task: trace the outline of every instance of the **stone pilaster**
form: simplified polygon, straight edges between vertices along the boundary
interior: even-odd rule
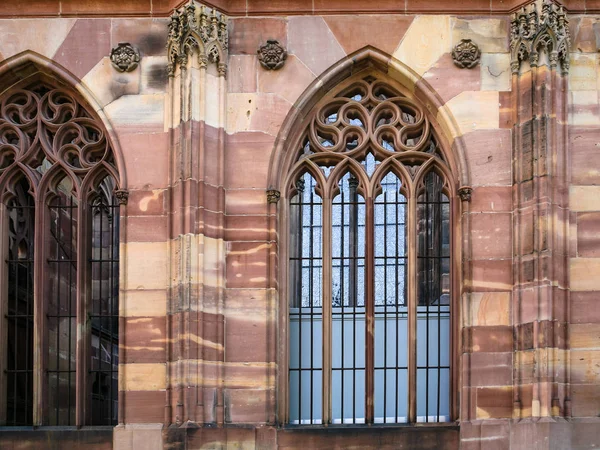
[[[514,364],[513,419],[533,419],[569,416],[567,348],[569,291],[568,268],[568,242],[569,222],[567,129],[566,116],[570,40],[567,17],[562,7],[546,0],[539,0],[513,15],[511,23],[511,52],[513,131],[513,230],[514,234],[513,257],[514,263],[513,314],[515,359]]]
[[[225,420],[223,384],[224,376],[224,282],[225,265],[224,222],[225,200],[224,181],[225,111],[228,40],[227,21],[223,15],[191,1],[171,15],[167,45],[170,100],[167,123],[170,133],[170,194],[169,198],[170,262],[170,294],[168,314],[169,358],[165,423],[172,426],[196,427],[206,424],[221,425]]]

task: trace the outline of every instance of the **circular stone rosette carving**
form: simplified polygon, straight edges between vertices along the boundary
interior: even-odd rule
[[[476,66],[479,62],[480,58],[480,51],[478,46],[470,39],[462,39],[454,48],[452,52],[453,61],[458,67],[463,68],[472,68]]]
[[[277,40],[267,40],[267,43],[259,47],[257,51],[259,63],[268,70],[278,70],[283,66],[287,57],[287,51],[281,46]]]
[[[118,46],[112,49],[110,55],[111,62],[116,69],[121,72],[128,72],[132,71],[137,67],[140,60],[140,55],[138,50],[129,43],[119,43]]]

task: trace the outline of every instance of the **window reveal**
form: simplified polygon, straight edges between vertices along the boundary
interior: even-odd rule
[[[394,88],[369,75],[334,93],[315,107],[302,136],[288,186],[289,264],[288,268],[289,338],[288,422],[293,424],[438,422],[450,420],[450,296],[450,205],[451,191],[449,170],[422,109]]]

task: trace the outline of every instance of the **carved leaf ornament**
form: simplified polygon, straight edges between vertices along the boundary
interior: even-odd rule
[[[317,181],[316,191],[319,195],[333,198],[338,188],[337,182],[349,170],[359,181],[359,191],[369,196],[376,195],[379,189],[379,182],[390,170],[403,180],[404,189],[421,189],[425,172],[435,170],[447,180],[451,178],[442,152],[432,132],[432,127],[421,106],[388,84],[368,74],[362,79],[329,95],[326,100],[314,108],[304,133],[300,137],[295,156],[296,160],[288,186],[291,193],[296,190],[295,181],[302,172],[310,171]],[[414,187],[415,180],[419,186]]]
[[[6,188],[14,193],[14,185],[18,180],[17,173],[25,173],[33,190],[47,179],[47,189],[55,192],[62,180],[68,179],[75,195],[79,190],[80,186],[85,185],[91,188],[100,178],[108,176],[118,179],[112,150],[102,125],[87,109],[83,107],[69,90],[54,87],[46,83],[36,82],[27,87],[15,90],[4,97],[0,106],[0,188]]]

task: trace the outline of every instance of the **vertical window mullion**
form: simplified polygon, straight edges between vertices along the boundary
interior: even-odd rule
[[[75,425],[79,427],[88,424],[88,417],[89,391],[88,387],[89,357],[89,346],[90,336],[87,306],[89,284],[87,280],[91,279],[89,275],[89,249],[90,245],[88,207],[86,201],[80,201],[78,210],[77,235],[77,245],[76,292],[76,369],[76,406]]]
[[[365,423],[372,424],[374,419],[374,340],[375,323],[374,318],[375,295],[374,252],[374,204],[373,197],[367,195],[365,199],[366,204],[365,231],[366,246],[365,253],[365,328],[365,345],[366,349],[365,362]]]
[[[331,359],[332,351],[331,347],[332,343],[331,335],[332,319],[332,253],[332,200],[328,195],[323,199],[322,222],[322,251],[323,255],[322,274],[322,300],[323,320],[322,365],[323,369],[322,421],[325,425],[331,423],[331,414],[332,410],[331,403],[331,373],[332,361]]]
[[[416,386],[417,364],[417,345],[416,341],[417,323],[417,225],[416,196],[413,188],[408,198],[408,215],[407,219],[408,239],[408,272],[407,285],[408,337],[408,387],[408,423],[416,423],[416,402],[417,390]]]
[[[39,193],[36,201],[35,210],[34,255],[37,255],[34,259],[34,322],[33,329],[34,343],[33,366],[33,426],[39,426],[46,425],[48,418],[47,414],[48,402],[48,376],[47,372],[48,340],[46,313],[47,309],[44,300],[44,291],[48,288],[43,275],[48,255],[47,242],[44,231],[49,227],[50,217],[49,210],[43,197]]]

